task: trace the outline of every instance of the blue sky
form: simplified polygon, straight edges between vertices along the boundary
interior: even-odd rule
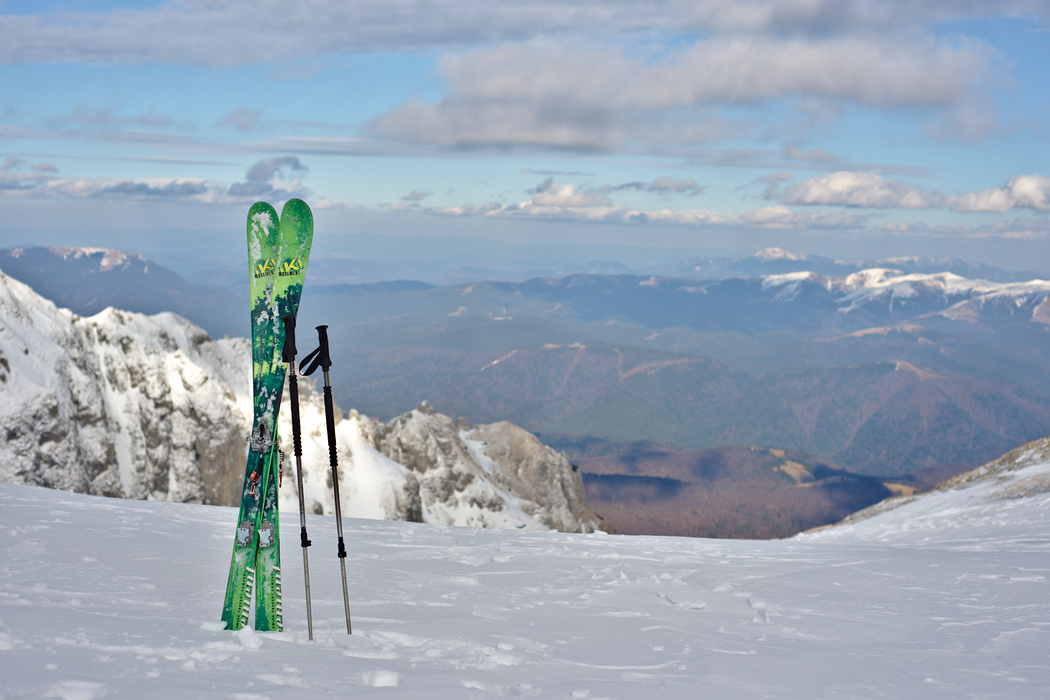
[[[710,0],[533,2],[366,0],[103,2],[0,2],[0,243],[110,245],[118,231],[154,251],[175,232],[238,236],[248,207],[256,199],[305,198],[316,211],[319,236],[369,232],[397,241],[407,234],[490,238],[499,241],[561,241],[736,254],[767,246],[847,258],[919,254],[952,256],[1050,272],[1046,246],[1050,225],[1050,3],[961,0]]]

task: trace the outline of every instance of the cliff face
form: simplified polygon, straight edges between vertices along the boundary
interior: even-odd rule
[[[250,348],[247,339],[212,340],[200,328],[173,314],[142,315],[111,309],[85,319],[42,298],[25,285],[0,275],[0,480],[108,496],[230,505],[239,502],[251,415]],[[593,531],[600,522],[586,507],[582,482],[563,457],[509,422],[468,428],[423,406],[382,426],[354,412],[337,420],[338,472],[343,510],[348,517],[400,519],[469,526]],[[311,512],[331,514],[334,507],[322,398],[309,379],[299,379],[304,444],[303,475],[305,501]],[[282,409],[279,430],[288,459],[280,495],[282,509],[294,511],[298,506],[288,407]]]
[[[26,286],[0,274],[0,390],[3,394],[0,413],[5,432],[0,437],[0,479],[95,494],[140,499],[217,502],[228,489],[229,474],[243,458],[242,426],[247,420],[230,384],[238,370],[238,357],[248,351],[244,340],[211,341],[201,329],[170,313],[149,317],[109,309],[84,319],[39,297]]]
[[[485,527],[510,527],[585,532],[602,529],[600,519],[587,507],[581,475],[572,469],[563,455],[542,444],[535,436],[508,422],[469,427],[437,412],[425,401],[416,409],[376,428],[374,444],[384,455],[411,469],[411,482],[405,488],[418,491],[420,506],[429,521]]]

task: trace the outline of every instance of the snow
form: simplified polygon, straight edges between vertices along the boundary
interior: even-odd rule
[[[913,300],[920,297],[939,298],[949,305],[973,300],[981,305],[988,303],[1003,304],[1020,309],[1027,305],[1044,301],[1050,292],[1050,280],[1031,280],[1023,282],[999,283],[986,280],[965,278],[949,272],[930,274],[921,273],[905,274],[898,270],[887,268],[869,268],[844,276],[827,276],[808,271],[801,271],[760,276],[762,291],[775,291],[773,302],[784,303],[795,301],[804,284],[818,284],[833,293],[842,313],[848,313],[867,304],[888,301],[891,308],[895,300]]]
[[[807,256],[793,254],[778,247],[768,247],[758,251],[751,257],[756,260],[763,262],[769,262],[779,260],[799,261],[804,260]]]
[[[0,483],[0,697],[113,698],[186,698],[385,697],[408,698],[1038,698],[1050,683],[1050,441],[1043,440],[929,495],[886,503],[870,518],[781,541],[716,540],[492,530],[373,520],[345,519],[354,635],[345,635],[334,518],[315,515],[308,519],[315,641],[307,640],[298,531],[289,523],[283,528],[285,633],[226,632],[219,621],[236,510],[176,503],[117,500]]]
[[[342,512],[353,517],[368,519],[388,519],[397,511],[397,493],[404,488],[408,469],[381,454],[364,438],[365,420],[354,411],[348,419],[336,422],[337,461]],[[324,406],[317,393],[305,378],[299,378],[300,390],[303,394],[300,406],[302,433],[304,501],[309,512],[320,512],[332,515],[335,511]],[[299,513],[295,463],[293,453],[290,409],[285,407],[279,416],[279,429],[288,461],[284,470],[284,487],[279,490],[279,508],[290,515]]]
[[[775,288],[781,288],[776,294],[773,301],[779,303],[787,303],[793,301],[800,293],[803,283],[816,279],[816,274],[806,271],[762,276],[762,287],[763,291]]]
[[[1024,282],[1000,283],[977,279],[970,279],[948,272],[933,274],[901,274],[896,270],[872,268],[848,275],[841,281],[840,290],[846,293],[837,302],[848,311],[870,302],[888,297],[892,300],[913,298],[921,292],[939,294],[947,300],[976,298],[985,301],[1004,301],[1019,306],[1034,298],[1050,294],[1050,280],[1032,280]]]

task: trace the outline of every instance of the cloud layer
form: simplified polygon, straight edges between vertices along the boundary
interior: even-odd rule
[[[947,195],[937,191],[928,191],[919,186],[892,179],[888,180],[873,172],[835,172],[811,178],[787,188],[781,193],[768,189],[766,196],[786,204],[809,205],[830,205],[884,209],[916,209],[947,208],[961,212],[1007,212],[1014,209],[1030,209],[1038,211],[1050,211],[1050,178],[1039,175],[1022,175],[1011,178],[1004,186],[975,192]]]
[[[740,214],[697,209],[667,209],[645,210],[615,204],[607,194],[617,187],[582,188],[547,178],[536,187],[528,190],[529,200],[507,205],[491,203],[482,206],[464,205],[430,210],[430,213],[452,216],[462,216],[528,220],[582,221],[596,223],[651,224],[702,227],[718,226],[727,228],[738,227],[789,228],[799,227],[848,229],[858,227],[864,218],[849,213],[795,212],[784,206],[763,207]]]
[[[448,56],[438,66],[448,86],[448,95],[434,104],[415,99],[375,119],[370,126],[374,134],[390,139],[435,144],[448,148],[529,147],[605,150],[704,144],[744,135],[751,127],[743,120],[726,118],[723,108],[758,107],[777,101],[855,105],[874,110],[922,109],[941,112],[969,108],[991,68],[992,52],[976,42],[955,43],[852,36],[812,39],[759,36],[737,36],[700,40],[662,55],[649,55],[621,46],[544,40],[495,47]]]
[[[990,16],[1048,16],[1046,4],[1037,0],[1002,0],[993,4],[982,0],[701,0],[686,2],[679,0],[537,0],[526,3],[503,0],[304,0],[229,0],[219,3],[202,0],[170,0],[145,9],[121,8],[89,12],[53,11],[37,14],[0,15],[0,62],[183,63],[202,65],[248,64],[292,57],[461,47],[473,44],[522,41],[539,36],[646,34],[749,33],[819,37],[845,33],[876,36],[939,23]]]
[[[51,198],[89,198],[121,200],[159,201],[163,200],[191,202],[203,204],[246,204],[262,199],[276,200],[307,196],[311,193],[294,174],[305,173],[307,169],[297,158],[289,156],[262,160],[250,167],[243,182],[229,184],[198,178],[156,178],[122,179],[99,177],[59,177],[57,168],[48,164],[29,165],[26,161],[9,157],[0,168],[0,196]]]

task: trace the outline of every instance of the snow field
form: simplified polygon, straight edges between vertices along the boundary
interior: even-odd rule
[[[1010,502],[1010,511],[965,491],[935,494],[933,506],[921,500],[852,526],[782,541],[744,541],[523,532],[369,520],[345,520],[354,636],[345,635],[334,518],[308,515],[315,641],[307,641],[301,555],[293,513],[286,513],[282,536],[285,633],[226,632],[219,621],[236,513],[233,509],[169,503],[122,501],[2,483],[0,490],[0,698],[303,698],[344,697],[449,698],[1035,698],[1050,684],[1050,560],[1050,498],[1043,492]],[[990,517],[1002,510],[1002,523],[988,531]],[[903,522],[922,522],[920,533],[906,531]]]

